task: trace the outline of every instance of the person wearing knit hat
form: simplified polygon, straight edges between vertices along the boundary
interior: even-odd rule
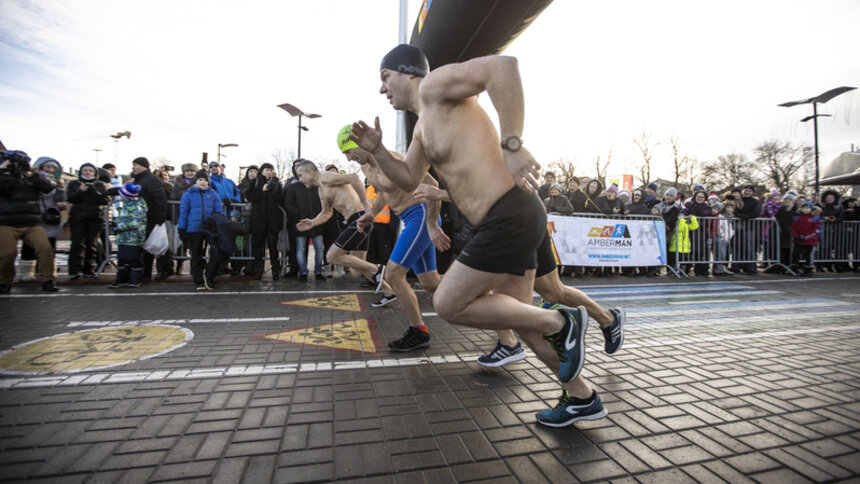
[[[138,198],[141,187],[132,183],[128,183],[118,188],[118,193],[127,200],[133,198]]]
[[[135,158],[132,162],[133,166],[138,165],[146,169],[150,169],[150,164],[147,158],[143,157],[137,157],[139,158]]]
[[[624,204],[628,204],[630,201],[631,195],[629,191],[625,190],[621,190],[618,194],[618,196],[622,201]]]
[[[68,268],[70,279],[74,280],[80,277],[95,277],[95,267],[99,263],[96,242],[104,228],[103,211],[108,202],[107,188],[104,182],[97,179],[98,168],[90,163],[83,163],[80,168],[78,179],[70,182],[67,189],[66,201],[72,204],[67,221],[70,231],[71,244],[69,253]]]
[[[674,200],[678,193],[677,189],[673,188],[668,188],[664,193],[664,198],[668,200],[668,196],[669,198],[671,196],[673,200]]]
[[[132,161],[132,183],[141,186],[140,197],[146,201],[147,207],[146,236],[149,236],[155,227],[166,222],[170,213],[171,208],[168,203],[168,195],[164,187],[164,182],[151,171],[149,161],[144,157],[138,157]],[[163,280],[173,274],[172,253],[169,251],[158,257],[157,266],[158,273],[155,280]],[[155,256],[145,251],[143,255],[143,280],[148,281],[152,278],[153,264]]]
[[[793,263],[792,268],[799,274],[803,276],[812,276],[813,272],[813,266],[811,254],[814,248],[818,246],[821,229],[820,215],[813,215],[812,212],[814,205],[811,201],[806,201],[801,206],[798,214],[793,220],[791,227],[791,232],[794,244]]]
[[[207,183],[209,182],[210,178],[209,172],[205,170],[201,169],[196,172],[193,178],[194,183],[196,184],[198,179],[205,179]]]
[[[141,186],[132,183],[128,183],[118,188],[118,193],[123,199],[123,203],[118,204],[118,211],[115,220],[115,227],[117,250],[117,272],[114,282],[108,285],[109,288],[114,289],[126,287],[139,287],[143,277],[143,245],[146,239],[146,231],[147,205],[145,200],[140,196]]]
[[[209,186],[209,173],[201,168],[194,176],[194,184],[184,194],[181,201],[177,225],[177,229],[184,246],[188,248],[191,254],[191,272],[197,291],[213,290],[212,282],[217,272],[219,265],[219,252],[216,244],[209,244],[210,256],[204,271],[204,265],[205,247],[208,236],[204,228],[205,222],[216,212],[227,215],[218,193]]]
[[[723,212],[725,205],[721,202],[715,199],[710,206],[710,216],[715,219],[706,221],[708,233],[713,249],[714,262],[712,272],[714,276],[724,276],[733,275],[733,272],[729,271],[726,266],[728,259],[730,241],[734,234],[734,229],[731,223],[727,219]]]
[[[267,162],[260,165],[259,170],[261,172],[267,168],[272,169],[270,170],[274,171],[274,166],[270,163]]]
[[[56,251],[56,241],[61,236],[63,226],[60,222],[60,213],[67,208],[65,187],[65,183],[61,177],[62,166],[55,158],[44,156],[37,159],[33,166],[45,178],[56,182],[56,188],[47,193],[41,193],[41,225],[44,229],[52,248]],[[18,274],[20,282],[32,282],[36,281],[37,257],[35,250],[26,242],[22,243],[21,256],[18,260]]]

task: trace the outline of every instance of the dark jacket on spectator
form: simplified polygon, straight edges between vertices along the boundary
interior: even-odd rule
[[[710,207],[707,202],[697,203],[692,199],[687,201],[685,205],[685,210],[687,215],[693,215],[697,217],[711,217],[711,211]]]
[[[159,179],[148,169],[134,176],[134,183],[141,186],[140,195],[147,203],[148,210],[147,215],[147,226],[151,227],[165,222],[167,219],[168,206],[167,205],[167,199],[162,180]]]
[[[622,201],[617,196],[614,200],[610,200],[605,196],[600,196],[596,201],[598,207],[601,213],[608,215],[612,215],[619,216],[623,215],[624,209],[624,205]],[[617,208],[618,209],[617,213],[613,210]]]
[[[167,196],[164,192],[164,182],[160,180],[151,171],[147,170],[141,172],[134,176],[134,185],[140,185],[140,195],[146,202],[146,225],[151,227],[163,223],[167,220]]]
[[[583,191],[583,196],[584,200],[582,210],[583,213],[603,213],[597,205],[597,200],[603,189],[602,184],[597,180],[590,180]],[[597,188],[593,194],[590,194],[588,188],[592,183],[596,183]]]
[[[834,217],[834,222],[839,222],[843,221],[845,217],[844,208],[840,202],[840,195],[835,190],[827,190],[822,193],[821,202],[815,204],[823,209],[819,215],[826,224],[830,221],[824,220],[828,217]],[[835,198],[833,203],[824,203],[824,201],[828,195],[834,195]]]
[[[547,213],[555,213],[563,215],[570,215],[574,212],[574,208],[569,199],[565,195],[551,196],[551,195],[544,200],[544,203]]]
[[[790,208],[782,205],[777,212],[775,216],[776,221],[779,228],[780,238],[780,247],[784,249],[786,248],[790,248],[792,243],[793,237],[792,238],[791,228],[794,218],[797,214],[793,208],[793,204]]]
[[[646,215],[650,214],[650,209],[644,202],[640,201],[641,202],[633,202],[625,207],[629,210],[629,214],[634,215]]]
[[[101,220],[103,217],[103,211],[105,206],[108,202],[107,186],[104,182],[97,180],[90,182],[86,182],[81,178],[69,182],[66,192],[66,201],[72,204],[69,214],[68,221],[72,223],[79,222]],[[90,186],[84,191],[82,187],[86,183]]]
[[[321,211],[321,204],[318,192],[318,187],[309,188],[300,181],[294,181],[287,186],[285,196],[285,208],[288,212],[291,220],[297,222],[303,219],[312,219],[318,215]],[[323,234],[323,226],[317,226],[306,232],[297,232],[297,236],[307,237],[311,237]]]
[[[741,220],[747,220],[760,217],[762,205],[759,199],[753,196],[746,198],[742,198],[743,207],[736,210],[734,215]]]
[[[572,192],[569,191],[565,194],[572,205],[575,213],[582,212],[584,207],[586,198],[582,190],[578,189]]]
[[[282,214],[280,206],[283,200],[282,190],[279,182],[275,179],[272,183],[261,174],[258,174],[257,178],[249,181],[247,190],[243,194],[251,204],[251,214],[249,228],[250,233],[259,234],[276,233],[282,229]],[[263,188],[268,184],[270,188],[264,192]]]
[[[180,175],[176,176],[173,183],[173,187],[171,193],[170,200],[181,200],[183,195],[190,187],[194,185],[194,180],[192,179],[190,180],[185,178],[181,173]]]
[[[4,168],[0,173],[0,225],[16,227],[33,227],[41,224],[42,219],[41,202],[42,195],[51,192],[56,186],[54,181],[35,172],[28,172],[22,175],[12,175]]]

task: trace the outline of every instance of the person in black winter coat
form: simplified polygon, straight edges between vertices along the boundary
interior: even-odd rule
[[[280,182],[274,174],[274,167],[269,163],[264,163],[260,167],[257,177],[249,181],[245,196],[251,204],[251,213],[249,225],[249,231],[252,236],[252,250],[254,258],[254,277],[258,280],[262,279],[265,264],[264,259],[266,246],[268,247],[273,281],[278,281],[280,273],[280,261],[278,247],[278,239],[283,217],[280,206],[283,197]]]
[[[300,182],[290,184],[286,191],[285,207],[291,219],[299,220],[315,218],[322,211],[319,193],[319,187],[310,188]],[[321,278],[321,263],[324,244],[322,237],[325,226],[321,225],[304,232],[296,231],[296,265],[301,280],[306,280],[308,272],[306,260],[309,239],[313,240],[315,251],[320,256],[314,259],[316,263],[315,272]]]
[[[759,199],[754,196],[754,185],[747,185],[741,190],[735,189],[732,193],[737,201],[740,197],[740,202],[735,211],[735,217],[740,220],[736,227],[735,243],[732,244],[732,252],[733,260],[743,261],[747,260],[752,261],[756,260],[757,232],[758,227],[750,221],[761,216],[762,205]],[[756,262],[744,262],[736,263],[732,262],[731,270],[736,273],[742,271],[748,275],[757,275]]]
[[[840,202],[840,194],[833,189],[822,192],[821,201],[815,205],[822,208],[820,214],[822,225],[822,230],[817,259],[847,259],[847,254],[839,240],[841,236],[839,223],[845,219],[844,208]],[[847,268],[846,263],[819,263],[815,265],[820,270],[826,269],[837,272],[844,272]]]
[[[70,231],[71,244],[68,262],[68,272],[71,280],[81,277],[95,277],[94,271],[98,264],[98,253],[96,242],[104,228],[104,209],[108,202],[107,187],[103,181],[97,179],[98,168],[90,163],[85,163],[80,167],[78,180],[71,181],[67,188],[66,201],[72,204],[69,214],[68,223]]]
[[[26,242],[36,252],[38,272],[42,278],[42,289],[46,291],[58,291],[54,282],[54,252],[42,225],[41,199],[43,195],[51,192],[57,186],[52,178],[45,177],[39,174],[37,169],[29,169],[30,156],[20,151],[1,151],[0,158],[0,293],[9,293],[15,274],[15,262],[18,240]]]
[[[791,265],[792,259],[793,237],[791,231],[791,225],[797,213],[794,207],[795,196],[791,194],[786,194],[783,198],[782,202],[775,216],[776,221],[779,228],[780,244],[780,263],[786,267]],[[784,273],[785,270],[782,266],[775,270],[779,273]]]
[[[585,196],[580,187],[580,179],[574,175],[568,183],[568,191],[564,194],[568,198],[572,205],[575,213],[582,212],[585,204]]]
[[[284,277],[294,277],[298,276],[298,269],[296,249],[296,241],[297,233],[296,224],[301,220],[295,218],[297,211],[290,203],[290,190],[301,190],[302,187],[292,187],[296,184],[302,185],[300,180],[296,171],[297,166],[301,163],[302,159],[295,159],[292,165],[291,171],[292,175],[285,182],[282,187],[282,192],[284,196],[283,206],[287,213],[287,234],[289,241],[290,254],[289,257],[289,269]]]
[[[148,160],[144,157],[138,157],[132,161],[133,166],[134,184],[141,186],[140,196],[147,202],[147,213],[146,234],[148,238],[154,227],[167,221],[168,209],[167,198],[162,181],[151,172]],[[169,251],[159,258],[157,264],[159,273],[157,280],[165,279],[171,275],[172,271],[171,255]],[[143,261],[144,272],[143,277],[144,282],[150,280],[152,276],[152,264],[155,257],[151,254],[144,252]]]

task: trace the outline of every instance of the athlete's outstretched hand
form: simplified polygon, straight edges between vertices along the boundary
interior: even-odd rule
[[[314,226],[311,220],[309,219],[302,219],[301,221],[296,224],[297,230],[301,232],[304,232],[312,229]]]
[[[372,128],[363,121],[355,122],[352,126],[352,134],[350,135],[350,139],[359,145],[363,149],[372,153],[379,145],[381,143],[382,133],[378,115],[375,119],[375,127]]]
[[[443,252],[447,250],[451,247],[451,243],[450,239],[441,229],[438,225],[434,224],[432,225],[428,225],[428,234],[431,240],[434,245],[439,251]]]
[[[540,165],[526,148],[522,147],[517,151],[513,152],[503,150],[504,159],[507,167],[517,185],[526,192],[531,192],[532,189],[537,190],[540,186],[538,182]]]
[[[357,229],[364,234],[366,228],[372,226],[373,220],[373,215],[369,212],[365,212],[356,222]]]

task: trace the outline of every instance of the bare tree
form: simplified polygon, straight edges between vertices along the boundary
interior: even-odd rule
[[[291,176],[292,176],[292,164],[296,157],[295,153],[291,150],[277,149],[270,154],[277,174],[283,181]]]
[[[642,164],[637,167],[638,173],[638,179],[641,185],[645,185],[651,182],[651,163],[654,149],[659,143],[652,145],[651,136],[647,131],[643,130],[639,138],[633,138],[633,140],[643,157]]]
[[[788,142],[783,142],[775,140],[771,140],[762,143],[754,149],[756,163],[759,171],[767,180],[771,182],[783,193],[798,185],[797,180],[803,168],[808,165],[811,160],[810,152],[801,146],[793,146]]]
[[[688,156],[680,154],[680,140],[677,135],[670,136],[670,148],[672,155],[674,182],[674,187],[690,189],[687,184],[693,185],[692,176],[693,174],[691,165],[694,159]]]
[[[595,162],[595,166],[596,178],[602,185],[606,186],[605,178],[608,167],[611,162],[612,154],[612,148],[610,148],[605,162],[601,164],[601,159],[600,155],[598,155]]]
[[[744,154],[732,153],[720,156],[715,160],[703,163],[700,175],[700,181],[710,188],[715,189],[736,187],[753,182],[756,172],[755,164]]]
[[[560,158],[549,163],[547,167],[550,170],[554,172],[557,181],[566,189],[568,183],[574,175],[576,167],[573,158]]]

